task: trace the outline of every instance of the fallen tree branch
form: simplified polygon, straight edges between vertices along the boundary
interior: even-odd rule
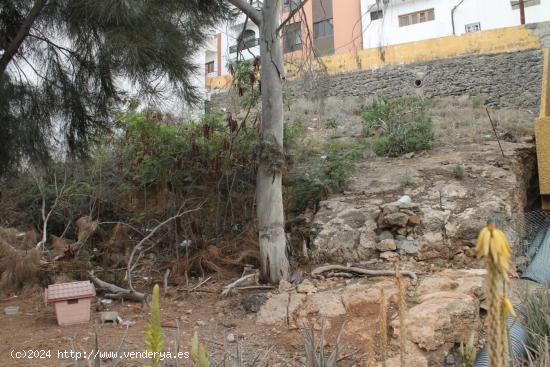
[[[126,280],[127,280],[130,291],[135,292],[132,283],[132,271],[136,265],[133,265],[133,260],[137,252],[141,250],[144,243],[150,240],[151,237],[161,228],[172,221],[183,216],[183,215],[202,209],[202,204],[197,208],[185,211],[179,210],[177,214],[171,217],[160,223],[150,231],[148,235],[146,236],[133,248],[128,260],[127,265]],[[150,248],[154,247],[156,244],[155,242]]]
[[[88,275],[90,279],[94,284],[98,288],[108,291],[109,293],[104,294],[104,298],[117,299],[121,299],[134,301],[144,303],[142,302],[146,302],[146,298],[145,294],[131,290],[122,288],[110,283],[104,281],[96,277],[93,272],[89,272]]]
[[[257,285],[259,280],[259,274],[260,273],[256,272],[255,273],[247,275],[244,276],[231,283],[224,287],[223,291],[221,293],[222,296],[226,296],[234,289],[240,287],[246,287],[250,286]]]
[[[327,265],[325,266],[321,266],[315,269],[311,272],[311,276],[316,277],[320,277],[323,273],[328,272],[340,271],[347,273],[353,273],[361,275],[372,276],[395,276],[395,270],[381,270],[365,269],[357,267],[348,267],[341,265]],[[415,283],[417,280],[417,276],[415,272],[403,270],[399,272],[405,276],[410,277]]]

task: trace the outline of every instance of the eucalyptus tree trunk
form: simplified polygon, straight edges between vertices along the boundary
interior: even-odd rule
[[[281,39],[278,30],[281,14],[281,2],[277,0],[264,0],[262,19],[260,26],[261,88],[262,113],[261,130],[262,147],[270,144],[280,152],[282,157],[283,149],[283,97],[282,92],[283,60]],[[289,264],[286,249],[286,238],[284,230],[284,212],[282,196],[282,176],[280,170],[273,170],[269,161],[261,158],[259,165],[256,190],[257,202],[257,213],[261,259],[262,275],[273,283],[277,283],[281,280],[289,278]]]

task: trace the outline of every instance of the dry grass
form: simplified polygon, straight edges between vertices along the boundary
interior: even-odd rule
[[[465,97],[456,97],[434,98],[429,114],[432,118],[436,139],[442,143],[456,143],[464,141],[475,142],[486,140],[488,135],[492,138],[494,134],[484,106],[483,101],[478,102],[481,97]],[[497,129],[500,134],[508,134],[517,139],[525,136],[529,136],[533,134],[533,124],[536,117],[530,113],[526,111],[515,109],[501,109],[497,110],[489,109],[492,119],[497,125]]]
[[[10,291],[15,290],[25,285],[34,284],[37,279],[40,268],[40,254],[38,250],[34,248],[30,250],[21,250],[16,248],[4,239],[0,238],[0,290],[5,291]]]
[[[459,97],[440,97],[431,99],[433,103],[427,114],[432,118],[436,141],[440,144],[455,144],[463,142],[480,142],[486,140],[488,136],[493,139],[493,131],[485,110],[485,98],[481,96],[463,96]],[[305,126],[316,130],[316,136],[319,136],[319,132],[325,130],[324,122],[332,118],[336,123],[338,128],[326,133],[338,136],[356,136],[362,132],[361,106],[366,102],[368,98],[352,97],[328,97],[321,100],[315,100],[304,98],[296,99],[291,105],[290,109],[285,111],[286,119],[293,121],[298,119],[303,121]],[[533,135],[533,124],[537,116],[526,110],[510,109],[489,109],[492,117],[496,124],[499,134],[505,134],[509,137],[517,139]]]

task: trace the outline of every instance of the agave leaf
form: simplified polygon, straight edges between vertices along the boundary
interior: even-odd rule
[[[191,347],[190,356],[192,360],[196,363],[198,363],[199,359],[199,340],[197,331],[195,331],[192,338],[191,343]]]
[[[210,365],[206,351],[204,344],[200,343],[199,346],[199,367],[210,367]]]

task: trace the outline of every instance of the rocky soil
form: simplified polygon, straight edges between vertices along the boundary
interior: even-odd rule
[[[503,142],[504,158],[496,142],[489,142],[485,144],[467,144],[453,148],[441,148],[418,154],[409,154],[400,158],[376,158],[360,163],[356,173],[350,182],[348,191],[322,202],[312,224],[313,239],[312,250],[316,259],[333,263],[359,262],[379,257],[385,261],[398,256],[411,257],[419,261],[433,261],[444,260],[460,267],[471,265],[473,254],[472,248],[478,232],[489,216],[496,216],[504,229],[514,214],[523,212],[527,202],[527,192],[535,169],[534,149],[532,144]]]

